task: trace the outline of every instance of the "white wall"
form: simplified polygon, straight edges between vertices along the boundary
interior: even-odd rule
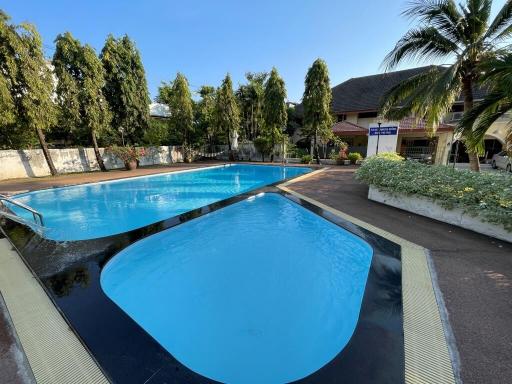
[[[15,178],[35,177],[48,176],[50,172],[41,149],[33,149],[29,150],[0,150],[0,180]],[[93,148],[72,148],[68,149],[50,149],[50,153],[54,163],[59,173],[85,172],[99,170]],[[146,148],[146,154],[140,161],[140,165],[154,165],[174,163],[183,161],[181,153],[178,147],[172,147],[163,146],[161,147],[152,147]],[[114,169],[123,168],[124,164],[118,159],[110,154],[105,154],[104,148],[100,148],[100,152],[107,168],[108,169]]]

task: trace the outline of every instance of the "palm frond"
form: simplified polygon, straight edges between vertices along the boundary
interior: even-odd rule
[[[456,128],[456,132],[462,134],[466,140],[465,142],[468,149],[478,150],[482,148],[484,136],[494,122],[512,109],[512,98],[506,93],[500,90],[496,90],[489,94],[470,111],[466,112]]]
[[[425,28],[413,29],[407,32],[397,43],[394,48],[385,58],[383,62],[387,70],[394,68],[405,59],[416,60],[428,60],[435,59],[459,52],[459,47],[455,42],[442,35],[435,27],[427,27]]]
[[[379,114],[389,119],[394,119],[406,117],[412,114],[413,103],[421,98],[420,96],[425,94],[425,89],[433,83],[440,73],[438,67],[432,67],[431,69],[403,81],[392,88],[387,92],[383,96],[379,110]]]
[[[424,119],[426,123],[430,133],[434,132],[444,116],[460,93],[460,66],[457,62],[455,65],[445,68],[434,67],[429,71],[415,76],[401,83],[390,90],[385,96],[381,108],[381,114],[389,119],[398,119],[409,116],[414,116],[418,119]]]
[[[463,34],[462,17],[454,0],[419,0],[410,2],[408,6],[402,14],[411,19],[418,19],[423,24],[432,26],[436,28],[451,39],[455,41],[463,41]]]
[[[494,19],[490,26],[489,25],[485,38],[494,38],[495,40],[499,40],[504,38],[508,36],[512,31],[511,22],[512,24],[512,1],[507,0]]]

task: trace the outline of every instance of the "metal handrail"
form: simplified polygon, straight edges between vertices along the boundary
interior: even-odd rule
[[[0,202],[5,201],[9,203],[19,207],[27,210],[32,213],[33,217],[35,223],[38,224],[36,217],[39,218],[39,225],[44,226],[44,224],[43,215],[39,212],[32,208],[20,202],[14,200],[4,195],[0,194]]]

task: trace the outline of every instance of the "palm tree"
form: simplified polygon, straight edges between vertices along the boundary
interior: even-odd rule
[[[394,48],[386,57],[384,62],[388,70],[394,68],[407,59],[428,61],[443,59],[454,60],[451,65],[435,66],[397,85],[388,92],[381,107],[381,114],[387,118],[396,119],[413,115],[419,119],[424,119],[429,127],[434,131],[459,96],[463,96],[465,112],[470,110],[474,107],[473,92],[475,85],[480,79],[478,68],[479,63],[493,57],[500,44],[512,34],[512,1],[508,0],[503,6],[491,23],[489,23],[492,0],[468,0],[458,5],[454,0],[418,0],[411,3],[404,11],[403,15],[419,22],[418,26],[410,30],[399,40]],[[479,171],[478,151],[472,146],[468,153],[472,170]],[[463,137],[470,136],[471,126],[466,126],[462,131]]]
[[[476,104],[473,109],[465,113],[457,129],[460,132],[466,132],[466,147],[479,151],[482,150],[481,145],[486,132],[493,123],[512,109],[512,52],[504,52],[499,54],[493,59],[487,61],[480,66],[482,74],[480,81],[486,86],[489,92],[482,101]],[[508,123],[507,147],[511,149],[512,143],[512,120]],[[469,131],[463,127],[474,127]]]

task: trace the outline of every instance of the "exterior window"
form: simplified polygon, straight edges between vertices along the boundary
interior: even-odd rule
[[[346,114],[341,114],[337,115],[337,122],[341,122],[346,120]]]

